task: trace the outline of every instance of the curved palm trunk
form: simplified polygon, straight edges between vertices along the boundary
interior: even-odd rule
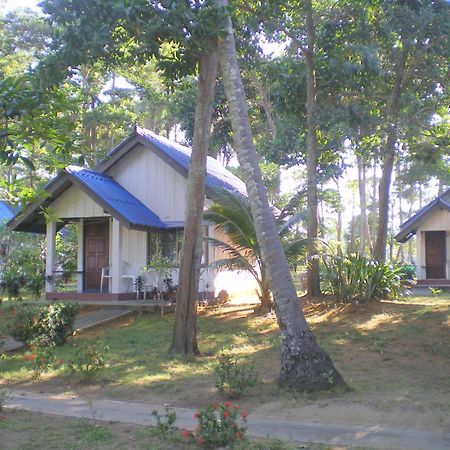
[[[176,303],[175,321],[172,344],[169,350],[169,356],[180,354],[187,357],[198,355],[199,351],[196,336],[196,312],[200,269],[202,250],[202,240],[203,216],[205,193],[205,181],[207,157],[211,134],[212,112],[212,106],[214,97],[218,63],[217,51],[215,47],[209,52],[205,52],[200,60],[199,76],[192,153],[188,175],[184,238]]]
[[[219,42],[219,58],[232,124],[234,142],[243,176],[246,185],[258,240],[269,277],[275,303],[276,312],[282,335],[280,385],[308,391],[329,389],[337,385],[346,385],[341,376],[336,370],[327,354],[320,348],[308,326],[300,308],[296,292],[279,238],[275,222],[268,203],[249,124],[244,88],[240,74],[237,58],[232,26],[230,17],[227,17],[227,34]],[[228,0],[215,0],[218,5],[228,7]]]

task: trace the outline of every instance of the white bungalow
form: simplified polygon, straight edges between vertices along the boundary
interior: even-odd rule
[[[97,299],[120,300],[135,297],[133,282],[137,275],[141,274],[149,259],[157,250],[174,261],[171,276],[176,285],[178,276],[177,266],[185,215],[187,176],[191,150],[137,126],[133,133],[110,152],[107,158],[93,170],[74,166],[67,167],[45,187],[49,196],[30,205],[20,214],[13,218],[9,224],[12,230],[39,233],[46,233],[47,243],[46,272],[46,298],[50,300],[67,299]],[[54,281],[59,272],[56,267],[55,238],[58,229],[68,223],[76,223],[78,232],[76,291],[57,292]],[[246,195],[244,183],[220,165],[215,159],[208,157],[206,183],[206,204],[211,203],[211,197],[215,188],[224,188]],[[215,272],[203,271],[199,286],[203,296],[211,297],[217,289]],[[216,257],[214,249],[205,245],[202,261],[205,265]],[[205,233],[214,236],[214,228],[205,224]],[[42,213],[45,209],[52,212],[46,219]]]
[[[416,237],[416,273],[418,281],[418,285],[429,286],[446,286],[450,285],[450,189],[422,208],[402,225],[399,233],[395,236],[396,240],[402,243],[406,242],[415,235]]]

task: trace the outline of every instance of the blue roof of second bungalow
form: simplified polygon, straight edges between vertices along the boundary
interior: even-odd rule
[[[5,200],[0,200],[0,224],[2,224],[8,221],[14,216],[15,212],[15,208]]]

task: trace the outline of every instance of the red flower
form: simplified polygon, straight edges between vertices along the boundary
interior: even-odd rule
[[[241,415],[244,419],[245,418],[248,417],[249,413],[247,411],[243,411]]]
[[[200,416],[200,415],[197,411],[194,415],[194,418],[198,419]]]
[[[184,438],[190,438],[191,436],[191,432],[190,432],[186,430],[182,430],[181,433]]]
[[[24,359],[28,361],[32,361],[36,360],[36,355],[34,354],[29,354],[24,356]]]
[[[228,408],[229,407],[231,406],[231,402],[227,401],[224,403],[224,406]]]
[[[229,416],[229,415],[228,411],[224,411],[223,413],[223,417],[226,418],[230,417]]]

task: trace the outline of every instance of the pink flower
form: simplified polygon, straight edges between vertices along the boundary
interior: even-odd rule
[[[194,415],[194,418],[198,419],[200,416],[200,415],[197,411]]]
[[[241,415],[243,418],[247,418],[249,414],[247,411],[243,411]]]
[[[229,415],[228,411],[224,411],[223,413],[223,417],[226,418],[230,417],[229,416]]]

